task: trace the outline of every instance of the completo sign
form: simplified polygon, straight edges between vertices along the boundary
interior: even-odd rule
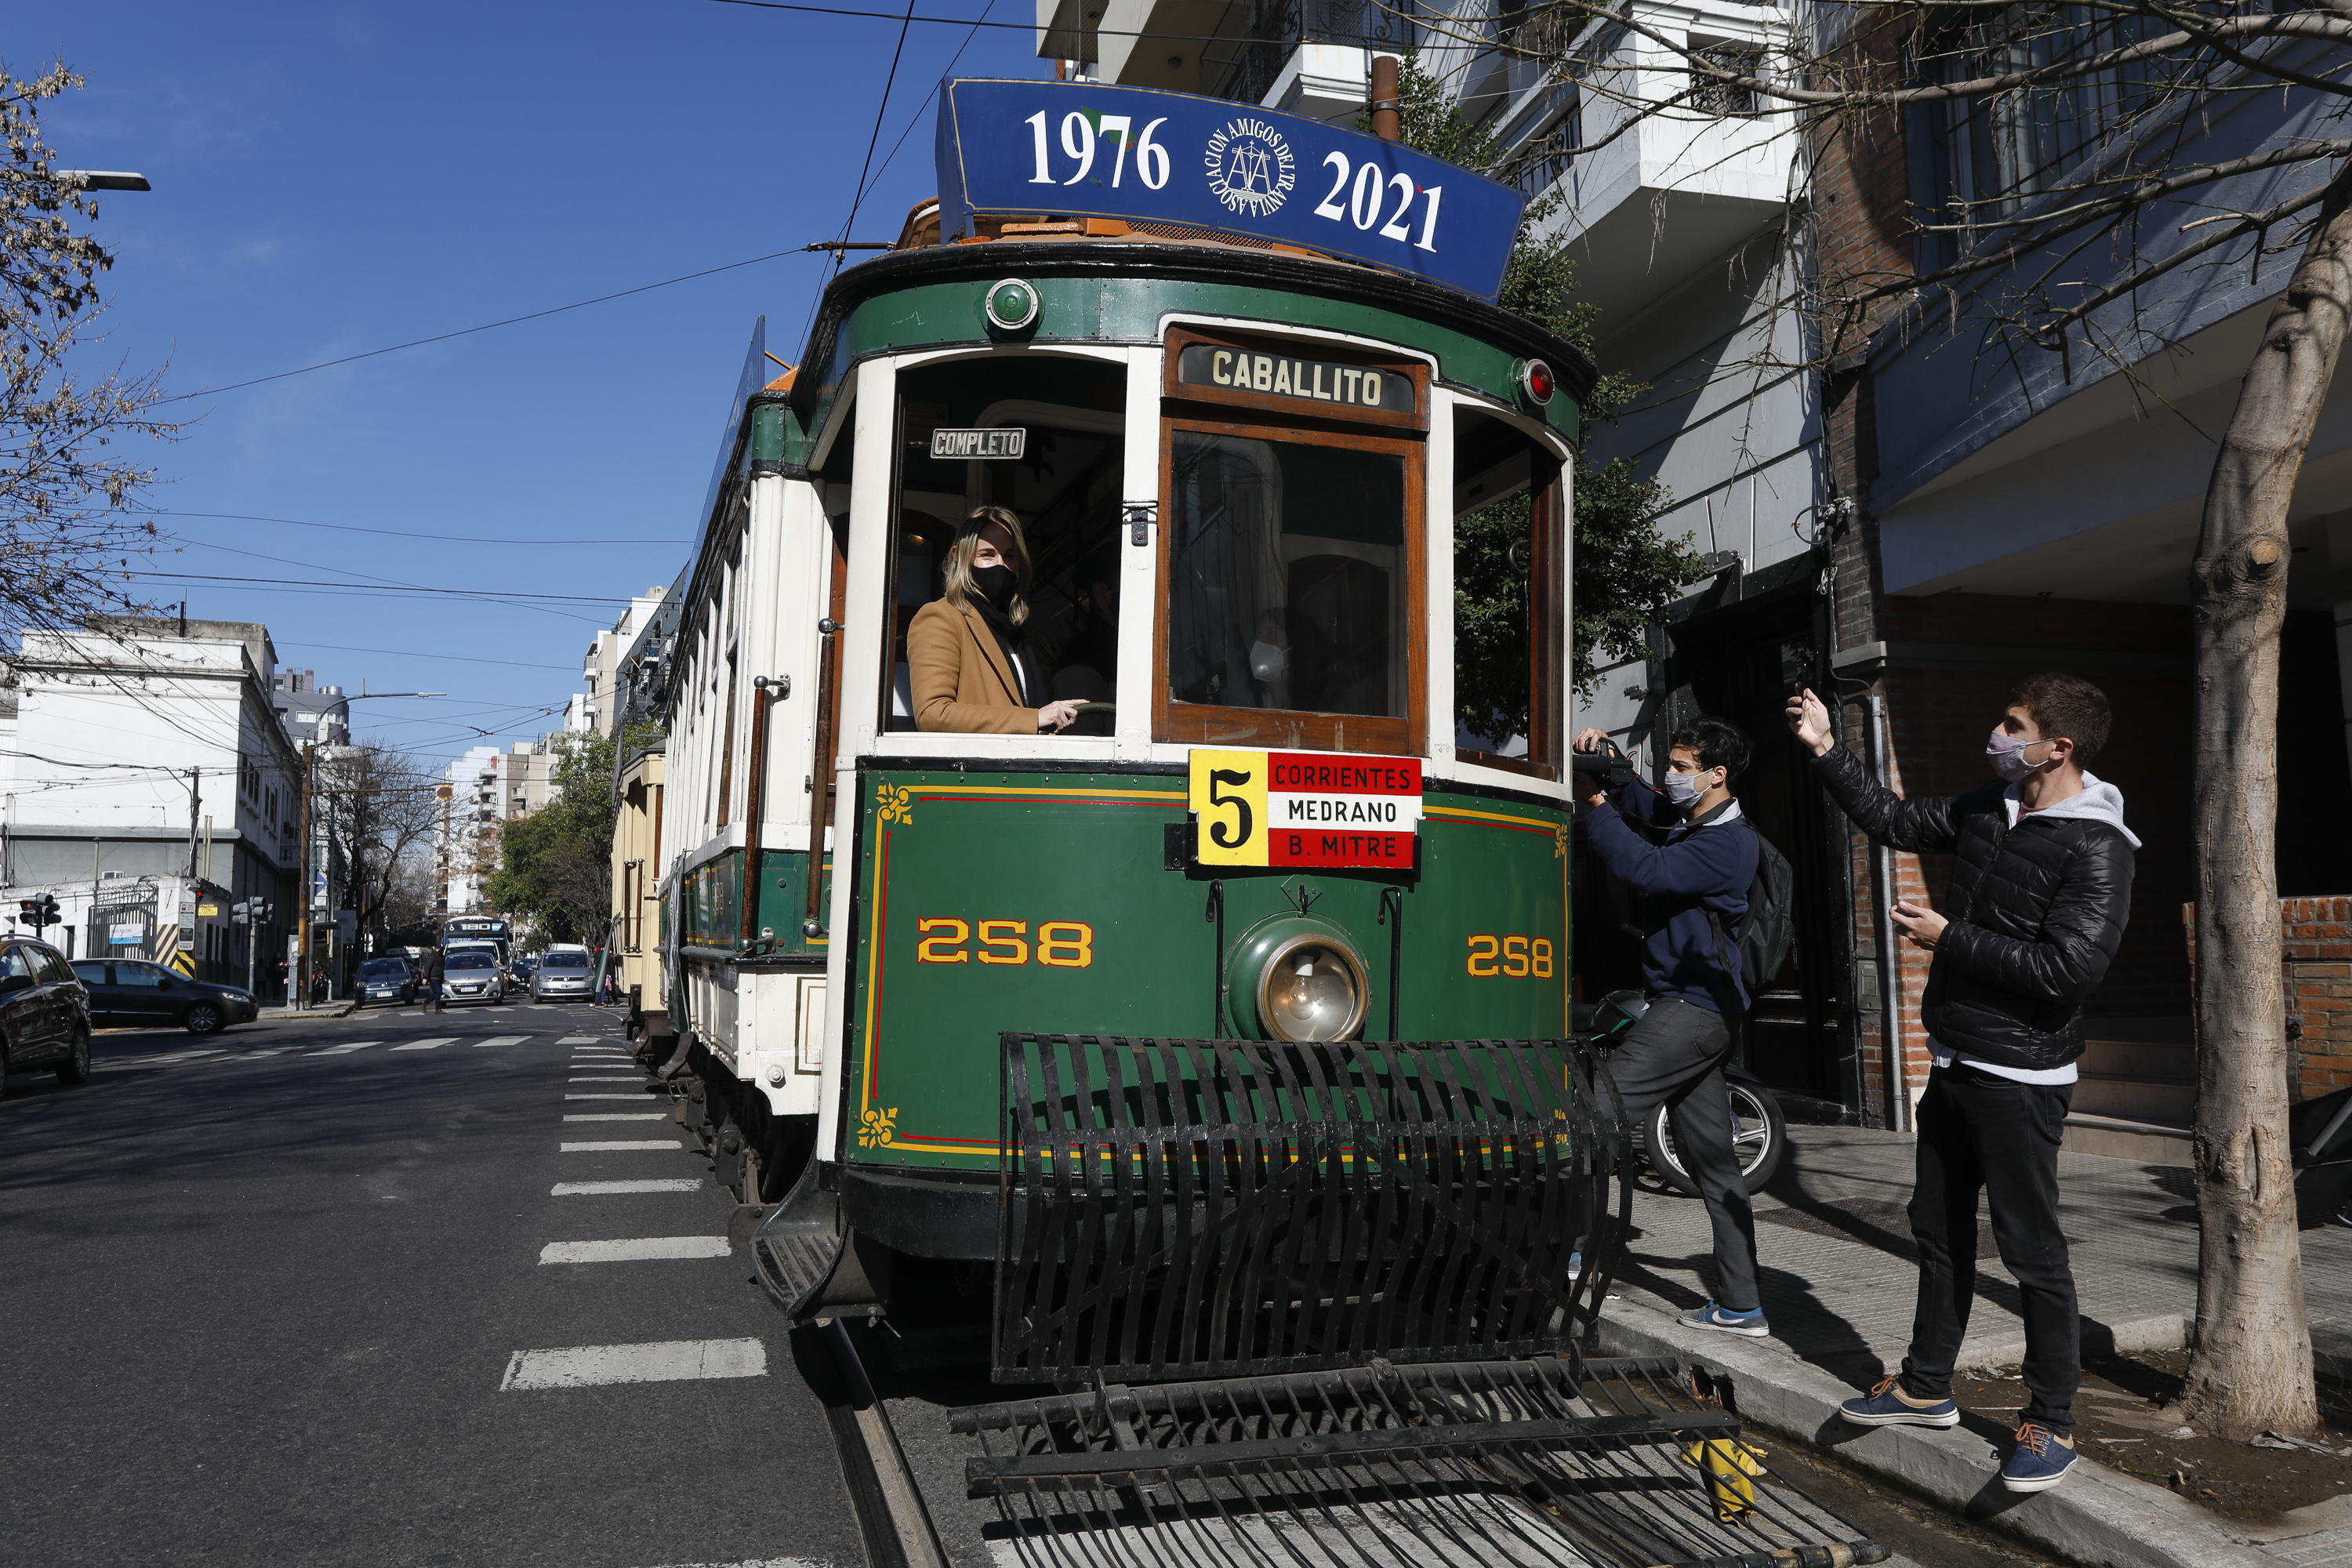
[[[1419,759],[1336,754],[1195,750],[1190,753],[1190,807],[1197,818],[1196,859],[1203,865],[1412,868],[1422,809],[1423,780]]]
[[[937,151],[942,237],[971,235],[972,214],[1092,216],[1181,225],[1290,244],[1358,259],[1492,300],[1496,295],[1527,198],[1514,188],[1392,142],[1298,116],[1192,94],[1087,82],[967,79],[948,82],[940,95]]]
[[[1374,408],[1410,415],[1415,411],[1415,389],[1411,377],[1338,362],[1317,361],[1202,343],[1184,344],[1178,356],[1178,383],[1345,405],[1349,407]]]
[[[929,455],[933,459],[992,460],[1016,460],[1024,457],[1026,430],[1021,427],[994,427],[987,428],[935,428],[931,433]]]

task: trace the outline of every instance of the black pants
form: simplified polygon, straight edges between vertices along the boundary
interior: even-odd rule
[[[1919,1255],[1918,1295],[1912,1340],[1900,1376],[1904,1389],[1916,1399],[1949,1398],[1953,1367],[1967,1329],[1975,1289],[1979,1193],[1985,1194],[1999,1254],[2020,1287],[2027,1348],[2021,1375],[2031,1395],[2024,1415],[2063,1436],[2072,1434],[2072,1401],[2081,1378],[2076,1291],[2057,1211],[2057,1156],[2073,1087],[2022,1084],[1958,1065],[1933,1070],[1916,1109],[1915,1194],[1907,1209]]]
[[[1739,1312],[1759,1307],[1753,1212],[1732,1142],[1730,1102],[1722,1067],[1732,1045],[1730,1028],[1720,1014],[1674,997],[1655,1000],[1608,1060],[1606,1070],[1629,1127],[1638,1128],[1660,1102],[1665,1102],[1675,1147],[1700,1190],[1713,1229],[1718,1306]]]

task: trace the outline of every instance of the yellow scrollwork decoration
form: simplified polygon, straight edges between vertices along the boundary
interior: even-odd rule
[[[898,1108],[866,1110],[862,1115],[862,1125],[857,1135],[860,1146],[870,1147],[891,1144],[895,1137],[895,1119],[898,1113]]]
[[[911,824],[911,788],[908,786],[895,786],[883,782],[877,787],[877,801],[879,805],[879,822]]]

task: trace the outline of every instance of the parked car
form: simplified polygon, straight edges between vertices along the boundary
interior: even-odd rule
[[[510,966],[516,983],[526,989],[531,984],[540,965],[541,954],[527,954],[517,957]]]
[[[89,989],[60,953],[45,943],[17,936],[0,936],[0,1093],[5,1091],[7,1072],[52,1068],[61,1082],[70,1085],[84,1083],[89,1076],[91,1020]]]
[[[445,961],[443,996],[445,1004],[466,1001],[495,1003],[505,1000],[506,984],[495,951],[486,949],[467,949],[449,952]]]
[[[99,1027],[184,1027],[194,1035],[208,1035],[258,1017],[258,1006],[249,993],[238,987],[191,979],[155,963],[84,960],[71,965],[89,991],[90,1017]]]
[[[362,965],[358,974],[357,1004],[362,1009],[372,1003],[380,1002],[405,1005],[416,1001],[419,988],[417,971],[405,956],[386,956],[370,960]]]
[[[530,994],[536,1002],[561,999],[588,999],[593,981],[593,959],[585,946],[564,945],[549,947],[541,955]]]

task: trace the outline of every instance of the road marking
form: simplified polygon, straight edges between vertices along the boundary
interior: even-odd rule
[[[273,1047],[258,1050],[244,1052],[245,1060],[283,1054],[291,1047]]]
[[[562,1118],[564,1122],[667,1121],[669,1113],[663,1111],[650,1112],[603,1112],[566,1114]]]
[[[643,1083],[647,1081],[640,1076],[589,1076],[572,1075],[567,1081],[573,1083],[605,1083],[626,1082]]]
[[[764,1376],[767,1370],[764,1344],[757,1339],[663,1342],[514,1352],[500,1384],[501,1392],[617,1384]]]
[[[414,1051],[433,1049],[457,1042],[457,1037],[446,1037],[392,1047],[393,1051]]]
[[[567,1093],[562,1097],[567,1100],[625,1100],[646,1103],[646,1097],[641,1093],[587,1092],[583,1093]]]
[[[496,1037],[474,1042],[474,1048],[482,1048],[514,1045],[529,1039],[530,1036]]]
[[[584,1264],[654,1260],[680,1260],[725,1257],[731,1247],[727,1237],[686,1236],[549,1243],[542,1249],[539,1260],[541,1265]]]
[[[551,1187],[551,1196],[592,1195],[663,1192],[692,1192],[699,1190],[702,1184],[698,1178],[667,1178],[560,1183]]]
[[[379,1045],[383,1042],[372,1040],[352,1043],[325,1048],[309,1053],[314,1055],[346,1054]]]
[[[608,1152],[655,1150],[680,1151],[685,1145],[669,1140],[640,1140],[636,1141],[607,1141],[561,1142],[560,1152]]]
[[[598,1043],[596,1037],[572,1036],[561,1038],[555,1043],[562,1046],[593,1045]]]

